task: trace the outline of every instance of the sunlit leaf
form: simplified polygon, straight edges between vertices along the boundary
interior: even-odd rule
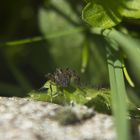
[[[83,14],[82,15],[84,20],[88,23],[94,27],[99,27],[103,28],[103,29],[112,27],[116,25],[121,22],[122,18],[117,8],[118,8],[119,4],[120,3],[109,0],[105,0],[107,1],[105,2],[102,0],[97,0],[93,1],[91,0],[91,2],[89,2],[83,10]]]
[[[126,0],[125,5],[125,7],[120,8],[123,10],[120,10],[122,15],[123,16],[128,18],[132,18],[135,19],[140,18],[140,0]]]

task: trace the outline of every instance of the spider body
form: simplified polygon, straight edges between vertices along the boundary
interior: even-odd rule
[[[59,91],[61,94],[62,92],[65,100],[65,102],[68,102],[66,100],[65,92],[64,94],[64,89],[70,86],[72,89],[71,85],[73,82],[77,84],[79,84],[80,80],[79,76],[76,74],[76,72],[68,68],[64,69],[56,69],[56,71],[52,74],[50,73],[46,75],[47,78],[50,82],[51,98],[51,102],[53,102],[53,91],[52,86],[55,84],[57,88],[56,94],[59,95]],[[66,103],[64,103],[66,104],[68,103]]]
[[[75,73],[76,72],[68,68],[64,69],[57,69],[55,70],[57,71],[52,74],[48,74],[47,77],[50,81],[54,82],[57,86],[64,88],[68,87],[70,84],[72,80],[77,82],[78,83],[80,79],[79,76]]]

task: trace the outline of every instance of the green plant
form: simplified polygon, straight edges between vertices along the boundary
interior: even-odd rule
[[[104,1],[100,0],[94,0],[96,1],[89,0],[86,6],[83,11],[83,19],[92,26],[93,26],[93,30],[91,31],[95,34],[98,34],[104,37],[107,43],[105,44],[106,50],[107,60],[109,72],[110,82],[112,97],[112,109],[115,116],[116,126],[116,127],[118,134],[118,140],[126,140],[130,139],[129,132],[129,125],[128,121],[126,117],[128,108],[126,102],[127,102],[125,82],[123,74],[123,70],[127,79],[130,84],[130,86],[134,87],[135,86],[128,74],[126,70],[124,71],[123,67],[124,65],[124,59],[128,60],[131,66],[131,70],[135,72],[135,78],[136,76],[139,83],[140,79],[140,66],[139,68],[140,51],[139,46],[135,42],[130,36],[124,33],[123,33],[121,29],[117,31],[113,27],[117,25],[123,21],[131,19],[136,19],[140,18],[140,4],[139,6],[140,1],[138,0],[134,0],[130,1],[126,0],[121,1],[121,0],[115,2],[112,0],[107,0],[104,4]],[[113,29],[109,29],[107,28],[111,28]]]
[[[111,113],[111,107],[115,118],[117,131],[118,133],[118,140],[129,140],[129,123],[127,117],[129,110],[135,115],[139,115],[136,107],[140,106],[139,100],[140,70],[139,60],[140,58],[139,40],[140,34],[138,29],[131,29],[130,26],[135,26],[139,27],[140,9],[140,0],[120,0],[116,1],[110,0],[86,0],[83,2],[80,0],[44,0],[43,7],[38,9],[38,22],[41,35],[34,37],[20,40],[4,42],[0,44],[1,52],[1,56],[5,61],[5,66],[2,68],[8,67],[9,71],[1,74],[5,75],[10,72],[15,81],[11,85],[9,84],[0,82],[0,94],[15,96],[24,96],[32,89],[33,89],[34,81],[41,83],[37,88],[44,82],[43,91],[34,90],[30,94],[31,98],[38,100],[48,101],[64,105],[73,103],[84,104],[90,107],[94,106],[97,111],[104,113]],[[44,74],[60,67],[64,68],[68,67],[75,69],[79,72],[84,82],[92,85],[80,88],[75,85],[73,87],[69,86],[62,91],[58,89],[57,85],[54,82],[51,90],[50,87],[50,81],[46,81]],[[91,86],[106,85],[102,87],[108,88],[108,83],[110,83],[111,91],[111,98],[110,95],[110,90],[97,90]],[[30,80],[27,80],[27,73],[35,73]],[[42,76],[39,80],[35,77]],[[32,20],[31,25],[35,24]],[[86,3],[85,9],[82,9]],[[81,18],[81,11],[82,11],[82,16],[83,20]],[[24,70],[28,71],[25,74]],[[83,23],[84,20],[87,24]]]

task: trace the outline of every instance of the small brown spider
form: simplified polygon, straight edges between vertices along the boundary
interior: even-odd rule
[[[49,73],[49,74],[45,76],[49,79],[47,80],[49,80],[53,82],[58,86],[62,87],[63,88],[68,87],[70,85],[71,81],[76,81],[74,82],[79,83],[80,82],[80,78],[79,77],[76,73],[76,72],[68,68],[64,69],[56,69],[56,71],[52,74]]]
[[[50,73],[46,75],[47,79],[50,80],[50,84],[51,96],[51,102],[53,102],[53,91],[52,86],[54,82],[58,88],[59,88],[57,92],[55,93],[58,94],[60,90],[62,93],[63,93],[65,101],[66,101],[66,97],[64,93],[64,88],[66,88],[70,86],[71,84],[71,83],[75,82],[75,84],[79,85],[80,81],[80,79],[78,75],[77,76],[76,72],[68,68],[64,69],[56,69],[56,71],[52,74],[50,74]]]

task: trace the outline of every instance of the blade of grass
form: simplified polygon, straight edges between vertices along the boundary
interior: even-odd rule
[[[124,81],[123,72],[121,62],[118,58],[118,60],[116,60],[114,64],[115,72],[116,81],[117,87],[117,99],[115,99],[116,103],[114,104],[118,104],[118,107],[116,109],[116,119],[118,120],[117,124],[119,121],[118,129],[120,136],[119,140],[127,140],[130,138],[128,137],[129,133],[128,121],[127,114],[128,114],[127,110],[126,97],[126,93]]]
[[[127,117],[127,110],[126,97],[125,86],[124,81],[122,68],[120,60],[118,58],[114,58],[114,56],[111,56],[108,52],[107,58],[109,73],[110,83],[111,89],[112,105],[112,109],[115,119],[115,123],[117,134],[117,140],[128,140],[129,138],[129,127]]]
[[[81,72],[84,73],[88,63],[89,52],[88,48],[89,50],[89,43],[86,39],[83,45],[82,52],[82,61],[81,68]]]

